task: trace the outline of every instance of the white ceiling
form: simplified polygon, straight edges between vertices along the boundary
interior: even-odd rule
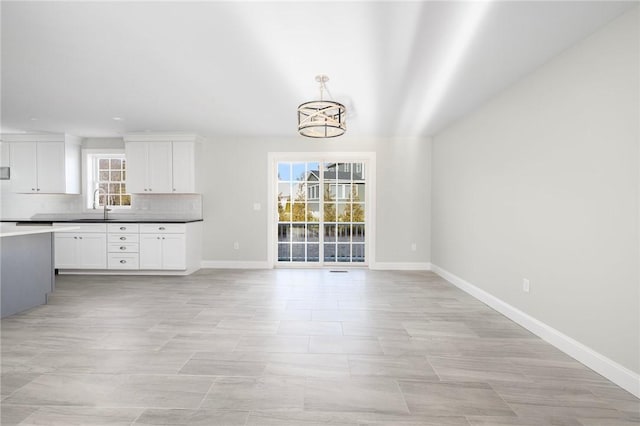
[[[512,2],[267,2],[4,2],[1,7],[2,132],[29,131],[67,132],[81,136],[114,136],[133,131],[193,131],[209,137],[242,136],[295,136],[297,104],[319,97],[315,75],[323,73],[331,77],[328,86],[334,99],[349,107],[348,137],[432,135],[628,9],[638,2],[588,1]]]

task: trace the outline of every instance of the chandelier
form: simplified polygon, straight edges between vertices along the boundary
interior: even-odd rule
[[[323,97],[325,90],[330,94],[325,84],[330,79],[325,75],[319,75],[314,79],[320,84],[320,100],[305,102],[298,107],[298,131],[303,136],[315,138],[330,138],[339,136],[345,133],[346,129],[346,109],[343,104],[330,100],[324,100]]]

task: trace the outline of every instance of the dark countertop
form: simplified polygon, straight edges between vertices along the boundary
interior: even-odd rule
[[[0,219],[0,222],[20,222],[26,224],[50,224],[54,222],[65,223],[187,223],[203,221],[203,218],[187,217],[180,217],[168,215],[119,215],[115,214],[107,219],[93,215],[85,215],[81,214],[41,214],[35,215],[30,218],[6,218]]]

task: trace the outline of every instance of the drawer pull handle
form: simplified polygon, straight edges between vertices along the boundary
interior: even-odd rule
[[[122,230],[126,230],[126,227],[121,227],[118,229]]]
[[[126,250],[126,247],[125,246],[121,246],[120,249],[121,250]]]
[[[125,264],[126,262],[126,260],[120,260],[121,265],[122,264]]]
[[[120,237],[120,240],[124,240],[122,241],[126,240],[126,237]]]
[[[159,227],[159,230],[164,230],[167,228],[163,227]]]

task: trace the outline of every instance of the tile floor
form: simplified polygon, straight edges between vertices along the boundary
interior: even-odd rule
[[[188,277],[58,276],[57,290],[48,305],[2,320],[2,425],[249,425],[306,426],[315,425],[474,426],[505,425],[622,426],[640,424],[640,401],[432,273],[353,270],[347,273],[312,270],[233,271],[203,270]]]

